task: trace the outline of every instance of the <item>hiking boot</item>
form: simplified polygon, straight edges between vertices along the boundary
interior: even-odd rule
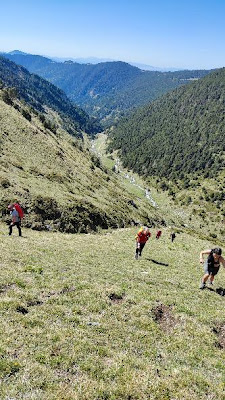
[[[206,286],[207,285],[203,282],[202,281],[199,287],[199,289],[204,289]]]
[[[209,285],[212,285],[210,286],[214,285],[214,281],[209,281]]]

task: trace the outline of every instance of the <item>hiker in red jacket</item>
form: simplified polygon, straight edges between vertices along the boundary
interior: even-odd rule
[[[138,257],[141,257],[143,249],[146,243],[151,235],[151,234],[148,227],[145,227],[140,229],[136,236],[136,248],[135,259],[138,259]]]
[[[21,221],[24,217],[24,212],[22,208],[18,202],[14,203],[13,205],[17,211],[19,215]]]
[[[159,229],[156,234],[156,239],[159,239],[162,233],[161,229],[160,231]]]

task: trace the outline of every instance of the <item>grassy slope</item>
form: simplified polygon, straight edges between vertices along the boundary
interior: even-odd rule
[[[78,168],[84,160],[84,156],[83,152],[79,150],[78,145],[72,138],[61,131],[58,137],[49,131],[43,130],[43,128],[37,119],[31,124],[16,111],[10,107],[1,102],[1,131],[6,133],[7,137],[4,141],[3,154],[1,161],[3,165],[2,174],[13,182],[21,191],[28,186],[33,195],[39,194],[52,196],[59,199],[59,203],[63,203],[68,192],[68,185],[75,174],[76,178],[71,186],[79,186],[79,182],[83,179],[82,169]],[[89,164],[86,171],[90,173]],[[86,159],[86,164],[91,161]],[[85,178],[90,180],[90,175]],[[15,175],[15,181],[12,180]],[[75,148],[73,146],[74,142]]]
[[[76,201],[88,202],[93,205],[113,219],[119,224],[130,219],[140,220],[143,214],[153,215],[151,206],[144,199],[140,200],[124,189],[117,178],[116,174],[96,166],[91,158],[91,154],[74,139],[59,128],[56,135],[44,128],[38,118],[33,115],[31,123],[12,107],[0,101],[1,137],[1,152],[0,193],[1,206],[16,198],[24,205],[30,217],[32,203],[38,195],[54,198],[62,210]],[[138,211],[127,203],[131,197],[139,206]],[[4,187],[4,181],[8,181],[8,187]]]
[[[160,241],[152,237],[143,252],[143,259],[134,261],[135,229],[126,229],[92,235],[79,234],[75,235],[35,231],[23,229],[24,237],[18,238],[16,230],[9,239],[6,225],[0,224],[1,262],[0,276],[1,318],[0,399],[5,400],[10,398],[43,400],[142,399],[165,399],[188,400],[225,399],[224,379],[225,369],[225,350],[218,347],[218,338],[212,329],[219,323],[224,323],[224,299],[214,291],[197,289],[203,271],[198,263],[200,250],[216,245],[181,232],[172,245],[169,239],[169,231],[164,229]],[[161,303],[169,307],[161,326],[155,319],[151,310]],[[223,269],[216,279],[216,287],[224,287],[225,277]],[[122,297],[118,302],[109,299],[112,293]]]

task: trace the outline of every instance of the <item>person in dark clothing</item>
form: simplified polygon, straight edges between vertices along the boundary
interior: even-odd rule
[[[209,277],[209,282],[212,286],[214,279],[215,275],[218,273],[221,263],[225,268],[225,261],[223,257],[221,256],[222,252],[221,248],[216,248],[214,249],[201,251],[200,254],[200,263],[204,264],[204,274],[201,280],[200,289],[204,289],[206,287],[206,283]],[[208,255],[206,261],[204,261],[203,256],[204,255]]]
[[[174,241],[176,236],[174,232],[172,232],[170,236],[171,240],[172,243]]]
[[[8,208],[10,211],[10,213],[12,220],[9,227],[9,234],[11,237],[12,233],[13,226],[17,226],[18,232],[20,237],[21,236],[22,236],[21,226],[21,222],[20,217],[18,212],[15,208],[14,205],[9,205]]]

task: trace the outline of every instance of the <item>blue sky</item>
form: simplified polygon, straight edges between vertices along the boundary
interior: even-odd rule
[[[1,2],[0,51],[9,51],[17,49],[34,54],[74,58],[91,57],[105,58],[130,62],[137,62],[157,67],[202,68],[216,68],[225,66],[225,0],[114,0],[109,1],[105,0],[12,0]]]

